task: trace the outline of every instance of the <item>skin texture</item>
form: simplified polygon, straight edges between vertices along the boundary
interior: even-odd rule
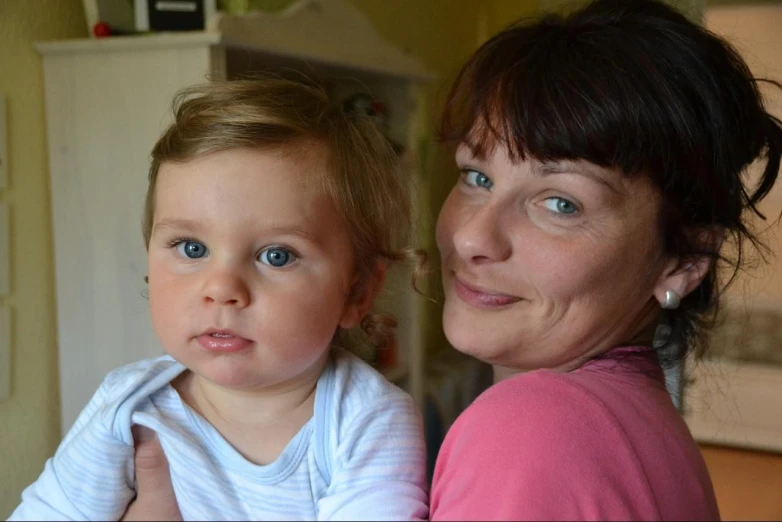
[[[131,503],[122,519],[130,521],[175,521],[183,520],[176,501],[175,493],[170,478],[168,464],[161,446],[153,431],[139,426],[133,426],[133,433],[135,444],[135,456],[134,460],[137,486],[137,497],[145,500]]]
[[[529,159],[513,163],[503,147],[496,147],[484,158],[475,157],[468,146],[460,146],[455,157],[462,174],[444,204],[437,225],[437,243],[441,253],[445,295],[444,330],[453,347],[494,365],[499,377],[531,369],[548,368],[566,371],[581,365],[586,360],[615,346],[651,342],[651,327],[668,288],[684,296],[702,276],[694,264],[691,270],[662,254],[659,233],[660,196],[645,176],[630,177],[583,161],[544,163]]]
[[[149,299],[155,332],[168,353],[187,366],[202,380],[212,386],[249,394],[268,394],[296,386],[317,376],[337,325],[353,326],[347,298],[353,279],[353,264],[349,236],[329,199],[307,187],[307,177],[325,175],[321,162],[279,153],[230,149],[180,164],[164,164],[157,184],[155,217],[148,255]],[[232,353],[208,352],[195,339],[209,328],[227,329],[252,342],[251,348]],[[271,255],[289,252],[289,264],[278,268],[267,263],[270,247],[276,248]],[[182,253],[189,245],[198,253],[207,252],[195,260]]]

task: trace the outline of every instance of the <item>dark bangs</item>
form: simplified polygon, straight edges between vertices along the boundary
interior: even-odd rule
[[[513,161],[531,157],[540,161],[581,159],[631,175],[641,173],[648,175],[676,208],[689,214],[684,220],[689,226],[722,224],[732,230],[739,222],[743,203],[751,203],[759,194],[747,196],[736,173],[741,171],[764,149],[765,137],[755,122],[764,114],[754,81],[742,60],[718,38],[686,21],[684,16],[659,4],[618,1],[600,3],[599,9],[586,8],[567,18],[551,16],[529,25],[520,24],[503,31],[481,47],[461,71],[448,98],[441,126],[441,139],[453,144],[466,143],[480,158],[497,146],[506,146]],[[736,133],[756,133],[738,141],[729,138]],[[771,187],[758,187],[763,195]]]
[[[501,34],[486,44],[464,68],[453,89],[443,119],[442,134],[447,141],[468,143],[475,154],[482,157],[496,146],[505,146],[514,162],[530,156],[538,160],[583,159],[604,167],[620,167],[625,173],[652,169],[648,148],[666,134],[659,105],[653,98],[658,87],[647,73],[641,74],[637,63],[630,63],[632,74],[616,74],[622,70],[627,71],[622,48],[611,44],[602,47],[593,35],[568,29],[554,16],[531,28],[521,26]],[[651,132],[640,132],[648,127]]]

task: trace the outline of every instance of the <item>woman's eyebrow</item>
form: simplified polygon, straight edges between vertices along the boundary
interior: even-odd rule
[[[456,152],[455,156],[455,160],[457,164],[461,164],[467,166],[480,169],[486,165],[486,159],[477,155],[471,150],[466,147],[464,149],[460,149]]]
[[[564,174],[570,174],[581,175],[591,179],[605,186],[616,193],[622,192],[616,186],[603,175],[595,169],[587,166],[570,162],[545,162],[534,165],[532,169],[533,173],[541,177],[546,177],[551,175]]]

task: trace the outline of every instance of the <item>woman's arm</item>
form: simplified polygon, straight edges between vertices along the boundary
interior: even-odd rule
[[[160,444],[154,433],[146,427],[134,426],[133,431],[135,446],[134,462],[135,466],[137,495],[135,499],[128,507],[121,520],[142,522],[151,521],[181,521],[182,517],[177,502],[171,479],[167,460]]]

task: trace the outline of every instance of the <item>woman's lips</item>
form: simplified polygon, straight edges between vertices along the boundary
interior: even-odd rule
[[[481,308],[498,308],[507,306],[521,300],[521,298],[498,293],[491,292],[466,284],[457,277],[455,275],[453,279],[455,291],[459,298],[470,305]]]
[[[230,331],[220,330],[209,330],[198,336],[197,339],[199,343],[205,350],[213,352],[226,353],[238,352],[247,349],[253,342],[240,336]]]

